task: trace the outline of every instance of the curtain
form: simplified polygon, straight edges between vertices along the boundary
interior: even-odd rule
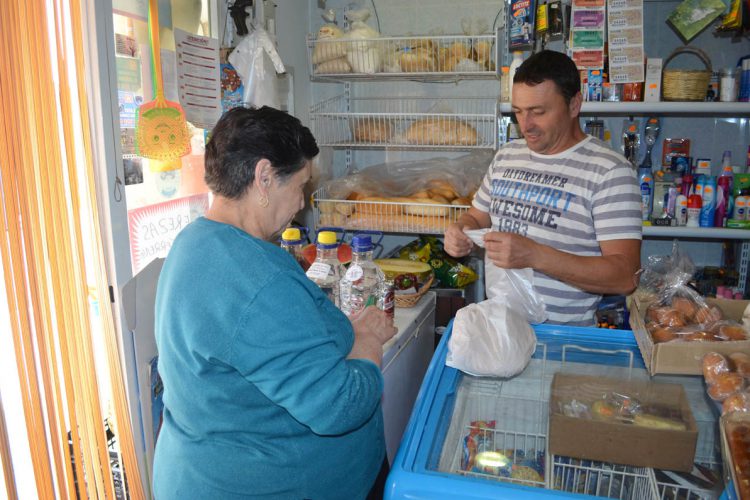
[[[0,5],[0,206],[0,250],[14,355],[36,491],[40,498],[116,498],[111,461],[117,459],[126,475],[129,498],[143,498],[127,407],[119,346],[110,304],[95,185],[95,166],[92,158],[84,40],[82,13],[90,0],[1,0]],[[13,480],[14,460],[10,449],[5,417],[10,407],[6,399],[0,410],[0,453],[8,498],[17,498],[18,479]],[[114,429],[116,446],[107,442],[106,425]],[[97,345],[105,355],[97,355]]]

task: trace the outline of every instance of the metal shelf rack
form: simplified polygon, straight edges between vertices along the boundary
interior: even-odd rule
[[[469,210],[469,206],[444,204],[426,204],[415,202],[364,201],[358,200],[342,200],[330,198],[325,187],[321,187],[312,194],[312,204],[315,227],[340,227],[344,229],[362,229],[411,234],[443,234],[448,225],[458,220],[461,214]]]
[[[350,39],[345,35],[338,38],[324,38],[317,35],[307,35],[308,68],[312,81],[330,81],[337,82],[374,79],[385,80],[452,81],[464,79],[499,79],[500,70],[496,62],[501,59],[503,38],[498,30],[495,34],[470,35],[414,36],[384,36],[376,38],[362,38]]]
[[[346,92],[310,106],[310,115],[313,131],[319,145],[341,148],[356,148],[379,149],[389,148],[410,149],[449,150],[497,149],[497,122],[495,114],[495,97],[368,97],[362,98],[350,97]]]

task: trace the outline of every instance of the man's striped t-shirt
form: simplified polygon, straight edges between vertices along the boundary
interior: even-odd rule
[[[519,234],[562,251],[583,256],[601,256],[599,241],[642,238],[640,194],[635,173],[630,163],[621,155],[613,151],[603,142],[589,135],[584,140],[564,152],[551,155],[542,155],[531,152],[523,139],[511,142],[498,151],[473,201],[473,207],[490,214],[493,230]],[[594,324],[595,311],[602,295],[589,293],[535,270],[534,275],[534,287],[544,298],[550,323],[589,326]]]

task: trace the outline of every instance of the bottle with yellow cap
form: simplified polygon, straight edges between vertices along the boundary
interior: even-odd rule
[[[317,284],[321,289],[338,308],[340,306],[339,289],[339,283],[343,274],[342,266],[338,259],[337,253],[338,249],[338,243],[335,232],[329,231],[322,231],[318,233],[316,248],[317,246],[317,252],[316,259],[306,272],[307,277]]]
[[[280,247],[290,253],[305,271],[308,269],[309,265],[304,258],[303,253],[304,241],[302,237],[300,229],[296,227],[290,227],[285,229],[281,237]]]

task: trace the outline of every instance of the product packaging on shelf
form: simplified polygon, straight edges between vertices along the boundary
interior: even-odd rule
[[[692,470],[695,456],[698,430],[682,385],[558,373],[553,378],[550,394],[548,447],[551,454],[637,466],[658,468],[688,472]]]

